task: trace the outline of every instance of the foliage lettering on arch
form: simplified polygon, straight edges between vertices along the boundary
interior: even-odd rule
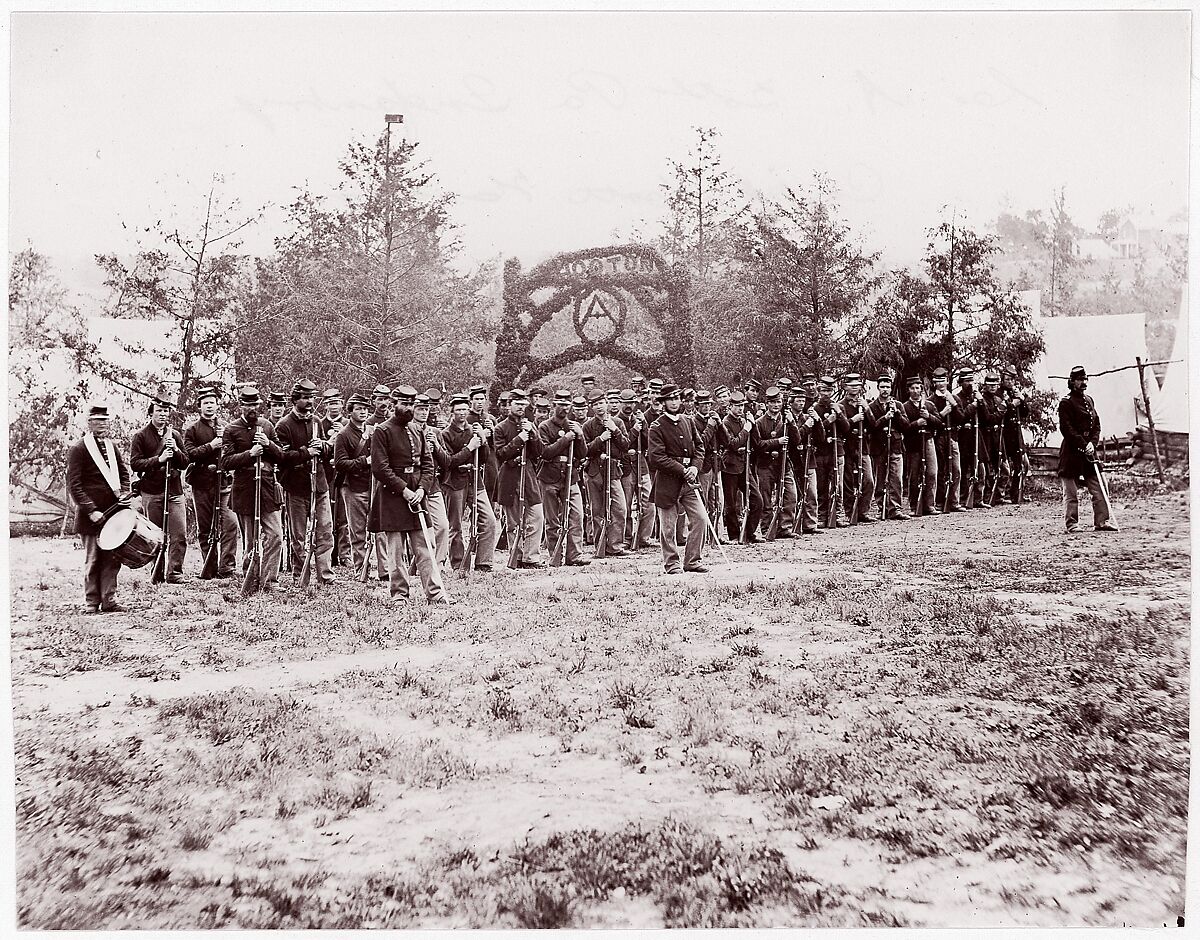
[[[688,299],[688,276],[684,265],[668,266],[656,250],[646,245],[628,244],[558,254],[523,274],[518,259],[507,259],[504,269],[504,314],[496,349],[496,381],[492,393],[519,385],[526,387],[562,368],[597,357],[611,358],[637,373],[668,377],[681,384],[694,384],[695,374],[692,352],[692,327]],[[640,303],[657,325],[663,341],[662,355],[648,355],[629,344],[625,334],[629,300]],[[569,309],[578,342],[551,356],[536,356],[531,351],[536,337],[555,315]],[[533,295],[548,288],[552,293],[540,302]]]

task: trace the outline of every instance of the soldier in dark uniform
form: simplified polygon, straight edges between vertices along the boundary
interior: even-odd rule
[[[510,539],[519,539],[521,545],[515,554],[517,568],[545,568],[546,564],[540,557],[544,531],[541,491],[535,470],[543,452],[542,441],[526,412],[529,402],[528,393],[522,389],[514,389],[510,394],[508,415],[496,425],[493,441],[499,463],[498,501],[505,511]]]
[[[682,403],[679,389],[673,385],[665,385],[660,392],[663,413],[650,427],[648,434],[649,461],[654,477],[651,499],[657,509],[664,570],[669,574],[678,574],[682,571],[703,573],[709,570],[700,562],[706,533],[705,512],[696,484],[703,460],[702,438],[689,418],[680,413]],[[689,529],[681,569],[678,545],[671,535],[677,531],[680,510],[686,514]]]
[[[478,420],[479,414],[470,410],[470,399],[464,395],[451,396],[451,421],[440,436],[449,457],[449,470],[443,489],[445,495],[450,535],[450,564],[459,569],[464,562],[472,512],[477,515],[478,537],[474,566],[477,570],[491,570],[497,535],[496,519],[484,485],[484,475],[490,451],[491,430]],[[478,479],[473,476],[478,465]]]
[[[609,412],[610,406],[616,408],[619,402],[610,400],[606,393],[595,394],[592,403],[593,416],[582,425],[588,457],[586,468],[586,481],[595,527],[598,532],[600,520],[607,515],[606,540],[606,553],[618,557],[627,553],[623,546],[627,509],[622,482],[621,458],[628,452],[630,443],[623,422]],[[606,479],[608,483],[607,494],[605,490]],[[593,542],[597,535],[593,532]]]
[[[374,388],[371,394],[371,399],[373,407],[373,411],[366,421],[366,426],[372,426],[389,420],[394,412],[392,393],[388,386],[381,383]]]
[[[967,365],[958,371],[959,386],[956,398],[959,403],[960,424],[958,436],[961,472],[960,495],[960,508],[976,508],[984,501],[984,477],[986,472],[981,464],[981,452],[982,446],[980,404],[983,397],[974,384],[974,366]]]
[[[815,391],[810,395],[801,388],[794,388],[787,406],[791,423],[797,433],[799,442],[793,451],[791,460],[794,476],[806,478],[803,485],[798,484],[791,508],[785,499],[783,522],[792,526],[795,511],[800,513],[802,534],[820,534],[817,515],[818,493],[816,461],[816,450],[826,430],[815,411],[816,399]],[[816,387],[807,381],[812,376],[805,376],[805,386],[811,389]],[[803,488],[803,497],[799,493],[799,488]]]
[[[542,503],[545,514],[547,544],[553,554],[565,519],[567,534],[565,549],[565,564],[580,566],[591,564],[583,549],[583,505],[579,487],[586,447],[582,426],[570,417],[571,392],[561,389],[555,392],[553,414],[539,425],[538,431],[543,447],[542,460],[538,474],[542,487]],[[569,456],[571,469],[570,489],[566,488]],[[563,558],[551,558],[551,564],[561,563]]]
[[[715,527],[724,513],[718,511],[723,493],[719,476],[724,452],[728,444],[728,436],[720,416],[714,409],[711,393],[703,389],[696,391],[696,412],[694,420],[701,432],[704,451],[704,460],[698,482],[702,500]]]
[[[764,411],[761,400],[763,386],[758,380],[752,378],[745,382],[743,389],[746,399],[745,406],[745,413],[754,422]]]
[[[434,473],[432,457],[424,435],[411,425],[417,391],[407,385],[395,389],[395,406],[392,416],[378,425],[371,435],[371,471],[377,482],[370,510],[369,529],[383,536],[388,566],[390,597],[394,603],[407,603],[410,590],[406,552],[414,559],[424,593],[429,604],[445,604],[449,603],[422,525],[422,513],[427,514],[424,501]]]
[[[138,488],[147,517],[157,525],[162,526],[165,508],[167,520],[167,555],[164,573],[166,582],[176,584],[183,582],[183,565],[187,547],[187,516],[181,472],[189,462],[182,435],[169,424],[173,407],[165,401],[154,400],[149,407],[151,421],[132,437],[130,466],[139,476]]]
[[[260,495],[260,519],[264,541],[264,549],[261,565],[263,591],[271,591],[278,581],[282,544],[282,534],[279,507],[276,497],[275,465],[282,455],[273,426],[267,419],[258,415],[263,403],[255,386],[244,385],[239,393],[240,417],[226,425],[223,432],[219,469],[233,474],[230,505],[237,515],[242,534],[243,554],[243,574],[248,567],[257,535],[254,524],[256,482]],[[256,481],[256,462],[260,470]]]
[[[942,418],[943,426],[934,428],[932,434],[938,469],[934,503],[935,507],[940,503],[946,512],[956,512],[960,510],[959,499],[959,484],[962,474],[962,466],[958,439],[964,416],[963,410],[958,400],[949,390],[949,377],[946,369],[939,367],[932,372],[932,388],[928,402],[930,409]]]
[[[484,433],[484,442],[488,445],[480,454],[483,483],[490,504],[494,505],[498,473],[498,465],[491,442],[495,421],[488,409],[487,387],[481,383],[471,387],[468,391],[470,407],[469,424],[480,426]],[[493,523],[495,518],[493,513]]]
[[[840,407],[841,415],[849,429],[845,442],[844,455],[845,470],[844,483],[847,506],[847,524],[872,523],[878,521],[870,514],[875,488],[875,481],[869,446],[870,442],[866,417],[867,404],[863,396],[863,383],[860,375],[851,373],[844,376],[843,383],[846,395]]]
[[[217,552],[215,574],[218,578],[230,577],[235,573],[238,530],[236,517],[229,507],[230,479],[228,474],[220,472],[218,466],[221,453],[223,428],[218,424],[219,391],[215,388],[205,387],[197,390],[197,400],[200,416],[185,429],[183,437],[184,448],[189,460],[188,481],[192,491],[202,559],[208,560],[210,551]],[[217,545],[209,544],[216,514]]]
[[[282,392],[271,392],[269,395],[269,409],[267,418],[273,426],[279,422],[283,417],[287,410],[288,403],[287,398]]]
[[[981,457],[984,474],[984,500],[977,504],[980,508],[991,508],[992,504],[1003,501],[1003,494],[998,487],[1003,459],[1003,439],[1002,432],[1004,417],[1007,406],[999,389],[999,374],[990,370],[985,374],[984,389],[979,405]]]
[[[635,389],[621,391],[619,416],[626,430],[628,446],[622,465],[622,483],[628,512],[626,537],[631,545],[636,541],[639,546],[644,547],[651,544],[655,520],[649,501],[650,477],[647,456],[647,440],[648,425],[642,412],[639,408]],[[633,532],[633,512],[636,501],[639,514],[637,523],[638,533]]]
[[[331,505],[333,538],[332,563],[337,566],[351,567],[352,561],[346,509],[342,502],[334,465],[334,452],[336,439],[348,422],[344,412],[344,400],[338,388],[328,388],[322,395],[322,415],[316,423],[321,436],[328,444],[324,458],[326,479],[331,482],[329,492]]]
[[[291,391],[292,409],[276,423],[275,430],[282,452],[278,462],[280,481],[285,491],[294,579],[300,578],[310,523],[310,508],[313,512],[312,527],[313,572],[319,584],[330,584],[336,579],[331,569],[333,542],[330,490],[325,468],[325,452],[333,446],[321,436],[314,407],[316,387],[310,380],[299,380]]]
[[[817,510],[817,523],[819,527],[828,528],[846,524],[841,486],[844,475],[846,441],[850,428],[847,419],[833,399],[836,388],[836,380],[831,376],[821,376],[819,395],[814,409],[821,421],[822,431],[816,450],[816,470],[818,499]]]
[[[1078,481],[1083,480],[1091,496],[1094,524],[1096,531],[1119,531],[1110,518],[1110,508],[1098,476],[1096,450],[1101,434],[1101,423],[1092,398],[1085,394],[1088,380],[1086,369],[1082,366],[1076,366],[1071,370],[1068,382],[1069,394],[1061,399],[1058,408],[1059,424],[1063,439],[1059,452],[1058,474],[1062,480],[1066,530],[1069,534],[1078,530]]]
[[[1002,371],[1000,389],[1006,404],[1003,420],[1003,452],[1007,460],[1001,470],[1000,491],[1005,497],[1004,502],[1019,502],[1022,476],[1029,472],[1029,460],[1026,449],[1024,429],[1030,418],[1029,399],[1017,386],[1018,371],[1013,365],[1006,365]]]
[[[712,397],[714,408],[719,418],[723,420],[728,412],[731,398],[731,391],[729,387],[723,384],[717,386],[713,391]]]
[[[371,409],[371,402],[355,392],[345,404],[349,420],[335,439],[333,457],[338,496],[346,515],[350,553],[349,563],[356,572],[364,564],[371,475],[369,430],[364,426]]]
[[[721,479],[725,508],[725,527],[731,541],[740,540],[740,520],[742,504],[747,495],[747,483],[746,464],[749,457],[750,440],[753,423],[745,414],[745,394],[739,390],[730,394],[729,411],[722,422],[727,439],[721,466]],[[747,541],[754,544],[762,540],[758,534],[763,509],[756,476],[751,468],[748,481]]]
[[[413,410],[412,426],[424,435],[434,463],[434,473],[429,489],[425,495],[425,505],[434,537],[435,557],[439,570],[444,572],[448,565],[450,549],[449,519],[443,485],[451,470],[450,456],[442,441],[441,434],[430,422],[433,416],[433,403],[426,393],[416,395]]]
[[[901,490],[904,444],[904,432],[909,427],[900,404],[892,395],[893,382],[890,375],[884,374],[877,379],[878,397],[868,405],[867,420],[871,436],[872,456],[875,466],[875,475],[880,496],[881,519],[910,519],[909,514],[904,511]]]
[[[942,511],[934,506],[938,465],[932,435],[945,424],[924,398],[921,378],[912,375],[907,384],[909,397],[902,407],[907,423],[904,438],[906,475],[910,512],[914,515],[938,514]]]
[[[442,410],[443,394],[442,390],[436,387],[430,387],[423,392],[429,403],[429,415],[427,423],[429,427],[439,430],[445,427],[447,423],[446,417]]]
[[[85,552],[83,581],[86,613],[121,612],[126,609],[114,599],[121,562],[115,552],[100,549],[97,540],[108,511],[131,498],[129,468],[115,443],[109,436],[109,415],[107,406],[95,404],[88,411],[88,429],[81,439],[69,448],[67,456],[67,488],[76,507],[75,530],[82,542]]]
[[[765,391],[766,412],[755,421],[751,433],[751,451],[754,458],[760,493],[764,501],[763,520],[769,531],[771,517],[776,514],[776,501],[784,498],[781,491],[790,450],[799,446],[799,431],[782,413],[782,394],[777,387],[771,386]],[[791,538],[794,534],[782,525],[782,504],[777,509],[780,516],[777,532],[771,533],[768,537]]]

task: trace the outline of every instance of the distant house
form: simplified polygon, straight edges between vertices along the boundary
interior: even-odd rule
[[[1113,246],[1117,252],[1117,256],[1123,259],[1129,259],[1137,257],[1140,253],[1140,245],[1139,228],[1131,218],[1126,218],[1119,227],[1116,239]]]
[[[1120,260],[1129,256],[1121,253],[1116,244],[1111,244],[1101,238],[1081,238],[1074,242],[1074,251],[1077,258],[1088,261],[1105,261]]]

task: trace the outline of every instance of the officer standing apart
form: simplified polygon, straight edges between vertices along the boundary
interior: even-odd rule
[[[1058,474],[1062,478],[1066,530],[1069,534],[1078,530],[1078,481],[1082,478],[1091,495],[1095,530],[1100,531],[1118,531],[1117,526],[1110,521],[1110,509],[1105,491],[1101,485],[1097,470],[1096,446],[1100,440],[1101,423],[1092,398],[1085,394],[1088,378],[1084,366],[1076,366],[1071,370],[1068,382],[1069,392],[1059,403],[1059,421],[1063,442],[1060,448]]]

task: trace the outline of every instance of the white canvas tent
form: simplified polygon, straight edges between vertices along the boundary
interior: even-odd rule
[[[1188,292],[1185,284],[1182,294],[1173,348],[1168,358],[1169,364],[1166,369],[1166,376],[1161,389],[1155,395],[1155,385],[1150,377],[1147,383],[1156,427],[1164,431],[1186,433],[1189,429],[1189,399],[1188,395],[1189,363],[1189,344],[1188,333],[1189,325]]]
[[[1147,360],[1144,314],[1068,317],[1036,317],[1034,322],[1043,333],[1046,349],[1034,369],[1034,378],[1040,387],[1065,395],[1067,391],[1066,377],[1074,365],[1083,365],[1090,375],[1088,393],[1095,401],[1104,437],[1121,436],[1136,429],[1138,421],[1136,404],[1141,395],[1137,368],[1130,368],[1104,375],[1097,374],[1122,367],[1135,366],[1135,356]],[[1048,435],[1047,444],[1058,447],[1062,436],[1056,431]]]

